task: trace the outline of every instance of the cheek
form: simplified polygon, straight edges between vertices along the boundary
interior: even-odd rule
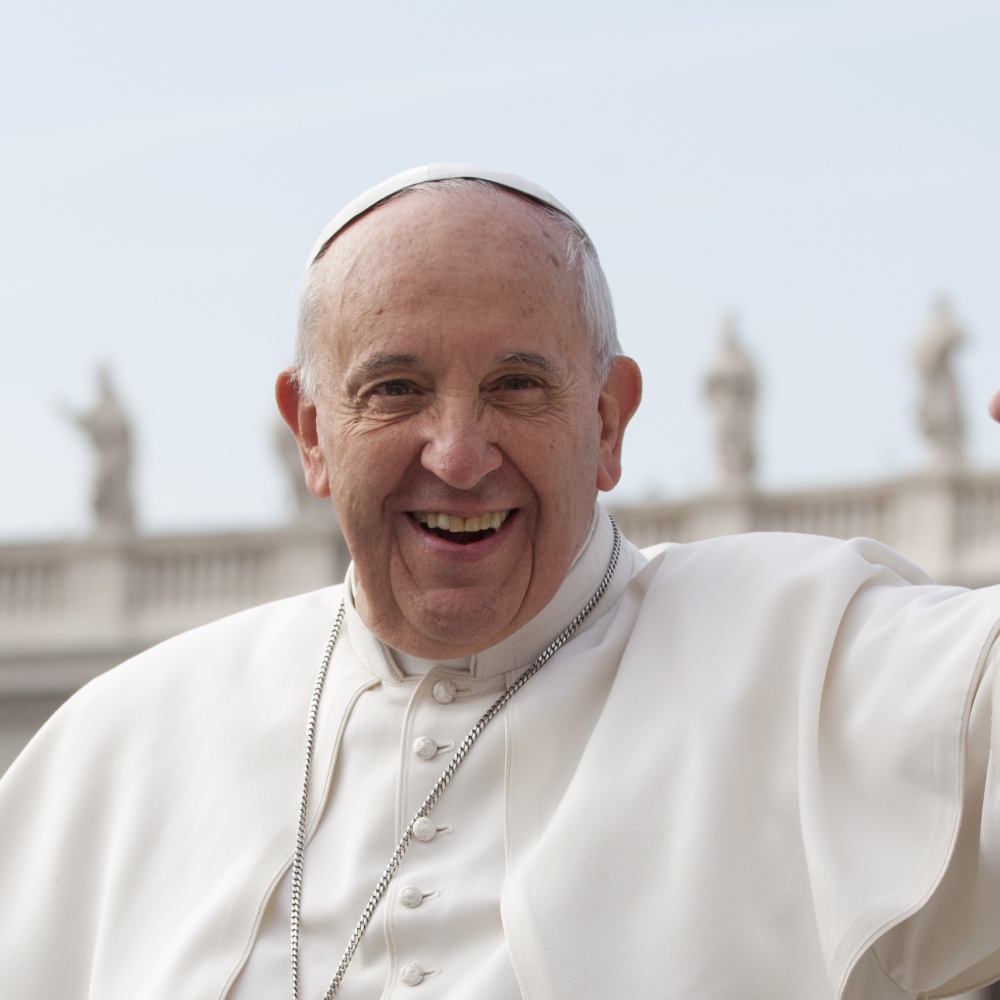
[[[595,486],[597,465],[599,460],[600,432],[599,424],[588,412],[572,427],[558,443],[551,456],[554,468],[558,468],[561,472],[560,478],[566,491],[570,492],[568,484],[572,483],[578,488]]]
[[[352,533],[355,546],[370,550],[389,544],[386,524],[393,497],[406,482],[413,467],[413,455],[404,435],[395,433],[389,428],[380,433],[347,434],[340,437],[332,450],[331,479],[331,492],[346,534]]]
[[[357,487],[377,480],[382,470],[391,465],[392,459],[389,453],[392,445],[391,436],[378,433],[378,428],[372,429],[351,420],[338,420],[326,424],[322,429],[321,444],[331,472],[345,483]]]
[[[522,467],[522,472],[539,499],[541,517],[547,522],[554,519],[570,531],[574,530],[570,522],[590,511],[596,491],[597,471],[597,458],[593,444],[589,439],[578,437],[557,442],[535,443],[528,464]]]

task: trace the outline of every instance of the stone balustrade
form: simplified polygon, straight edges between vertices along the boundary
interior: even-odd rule
[[[135,653],[174,634],[244,608],[342,580],[349,557],[340,531],[332,520],[315,517],[275,530],[145,537],[124,533],[68,541],[0,545],[0,771],[46,718],[77,687]],[[978,586],[1000,581],[1000,472],[936,472],[915,474],[872,484],[763,494],[747,486],[677,501],[612,507],[626,537],[642,547],[667,540],[681,542],[745,531],[803,531],[839,537],[866,536],[883,541],[926,569],[941,582]]]
[[[283,530],[218,534],[107,538],[0,546],[0,656],[6,657],[13,648],[72,646],[84,642],[114,645],[123,641],[144,645],[237,610],[330,583],[344,573],[348,557],[338,530],[316,526],[294,527]]]
[[[130,656],[174,634],[250,606],[323,586],[344,576],[348,555],[338,528],[309,523],[272,531],[148,537],[125,535],[56,542],[0,546],[0,768],[1,772],[49,714],[81,685]]]
[[[940,582],[976,587],[1000,581],[1000,472],[924,472],[872,484],[788,492],[760,493],[750,489],[714,493],[679,501],[615,507],[613,512],[627,538],[644,547],[665,540],[686,542],[719,535],[752,531],[795,531],[845,538],[864,536],[880,540],[918,564]]]

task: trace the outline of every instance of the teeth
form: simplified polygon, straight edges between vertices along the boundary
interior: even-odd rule
[[[464,518],[443,513],[431,512],[418,512],[413,515],[418,522],[432,529],[440,529],[452,532],[473,532],[491,529],[497,530],[504,522],[510,514],[510,510],[499,512],[491,512],[468,518]]]

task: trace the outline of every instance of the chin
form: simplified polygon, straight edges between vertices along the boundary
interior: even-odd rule
[[[493,608],[484,611],[482,604],[477,604],[475,610],[456,608],[442,612],[440,607],[414,609],[407,618],[406,636],[423,647],[425,651],[413,651],[413,655],[452,658],[476,653],[500,641],[516,629],[513,620],[498,616]],[[419,628],[409,623],[420,622]]]

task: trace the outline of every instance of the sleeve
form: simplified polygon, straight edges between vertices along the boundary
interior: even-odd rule
[[[988,656],[988,665],[973,699],[967,735],[961,823],[947,868],[932,894],[917,912],[882,936],[855,970],[852,986],[858,995],[866,995],[865,981],[891,979],[905,995],[932,998],[954,996],[974,989],[1000,978],[1000,776],[996,770],[1000,747],[1000,685],[996,684],[1000,640],[994,642]]]

